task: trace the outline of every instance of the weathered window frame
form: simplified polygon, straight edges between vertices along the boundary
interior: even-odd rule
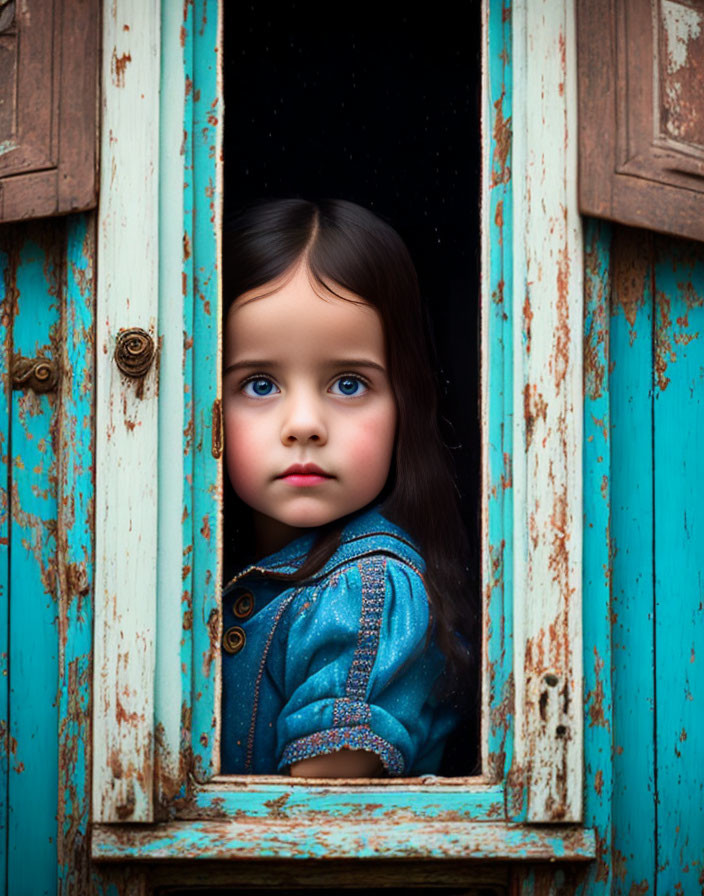
[[[124,0],[118,12],[105,3],[98,304],[95,687],[92,857],[97,860],[273,858],[446,858],[586,860],[595,856],[594,834],[582,827],[581,482],[582,447],[582,238],[576,198],[576,69],[573,0],[551,0],[546,9],[516,2],[510,11],[494,0],[484,7],[482,344],[484,677],[481,778],[303,783],[280,777],[219,778],[218,569],[221,440],[219,403],[218,270],[222,97],[217,64],[220,32],[217,0],[201,0],[184,6]],[[149,332],[158,350],[150,371],[137,381],[118,372],[114,353],[120,331],[134,326]],[[109,67],[113,55],[131,59],[117,85]],[[575,822],[567,826],[531,827],[528,822]]]

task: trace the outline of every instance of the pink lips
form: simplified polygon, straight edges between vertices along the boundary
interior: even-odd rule
[[[294,464],[288,468],[277,478],[285,480],[289,485],[298,486],[311,486],[319,484],[333,478],[335,478],[314,464]]]

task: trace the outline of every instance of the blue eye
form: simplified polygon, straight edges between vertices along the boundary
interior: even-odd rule
[[[358,396],[364,393],[368,387],[359,377],[353,376],[344,376],[336,380],[330,390],[335,394],[349,397],[354,396]]]
[[[243,393],[251,397],[266,397],[280,391],[272,380],[266,377],[256,377],[245,382],[242,388]]]

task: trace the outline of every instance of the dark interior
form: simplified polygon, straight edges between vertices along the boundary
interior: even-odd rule
[[[479,502],[480,460],[478,386],[480,123],[480,4],[474,0],[466,8],[474,27],[459,27],[456,15],[403,4],[357,4],[340,7],[319,3],[281,5],[242,3],[225,5],[225,216],[256,199],[288,196],[345,198],[366,206],[391,223],[406,241],[417,269],[436,354],[444,438],[452,451],[470,548],[471,578],[479,588]],[[445,771],[452,775],[477,773],[478,708],[475,718],[468,719]]]

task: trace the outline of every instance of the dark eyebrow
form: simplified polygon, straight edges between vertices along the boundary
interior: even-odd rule
[[[246,359],[245,360],[236,362],[227,366],[223,371],[223,376],[224,376],[232,371],[240,369],[250,369],[254,368],[267,369],[272,369],[277,367],[278,365],[274,362],[266,360]]]
[[[364,367],[376,369],[383,373],[386,373],[386,367],[368,359],[352,359],[345,359],[335,360],[330,362],[330,367],[340,368],[351,367]]]
[[[276,362],[266,360],[250,359],[246,359],[229,365],[223,370],[223,377],[233,371],[241,369],[274,369],[278,366]],[[387,372],[384,366],[368,359],[340,359],[329,362],[330,368],[340,368],[363,367],[375,369],[385,374]]]

